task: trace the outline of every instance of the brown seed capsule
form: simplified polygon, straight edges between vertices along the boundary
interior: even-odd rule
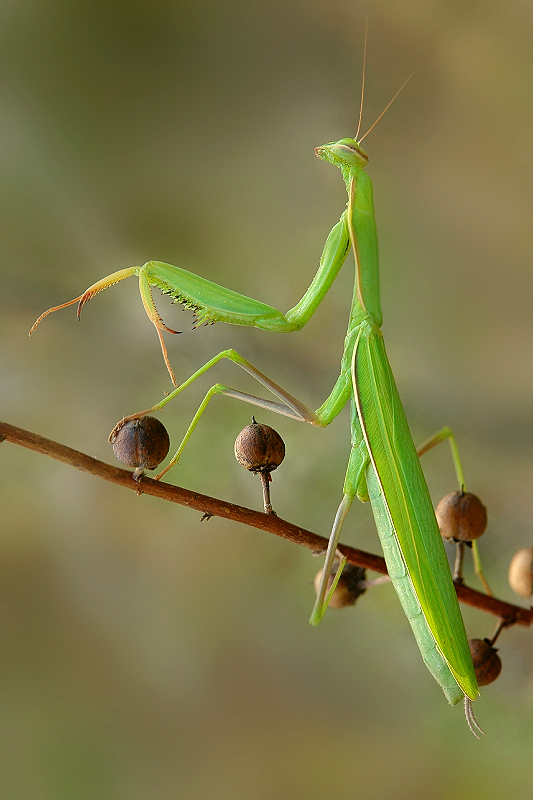
[[[497,649],[491,646],[490,642],[486,639],[482,640],[478,639],[469,639],[469,645],[477,680],[479,686],[488,685],[497,679],[501,671],[502,667],[501,660],[497,653]]]
[[[524,548],[516,552],[511,561],[508,576],[509,583],[514,592],[520,596],[529,600],[533,592],[533,547],[529,548]]]
[[[467,542],[478,538],[484,533],[487,523],[487,514],[485,508],[477,496],[471,493],[458,491],[447,495],[440,501],[435,511],[438,524],[441,534],[444,538]]]
[[[271,427],[258,423],[254,420],[252,424],[244,428],[237,437],[234,450],[237,461],[244,467],[254,473],[259,472],[268,473],[276,469],[283,461],[285,454],[285,446],[283,440],[277,432]]]
[[[134,467],[138,470],[146,469],[153,470],[162,462],[168,453],[170,446],[170,442],[167,430],[159,420],[150,416],[128,421],[114,430],[110,440],[117,459],[127,466]]]
[[[346,564],[333,594],[328,607],[333,609],[337,609],[356,604],[356,600],[366,591],[366,573],[365,569],[351,564]],[[324,570],[320,570],[315,577],[314,582],[315,591],[318,595],[318,592],[323,572]],[[332,584],[335,574],[335,569],[328,579],[328,591]]]

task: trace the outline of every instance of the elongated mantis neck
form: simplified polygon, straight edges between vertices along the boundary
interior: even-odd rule
[[[356,266],[356,280],[350,322],[362,309],[368,314],[379,328],[383,319],[380,300],[379,273],[379,255],[376,224],[373,203],[373,192],[371,180],[363,169],[358,169],[345,176],[345,180],[348,196],[347,221]]]
[[[367,153],[355,139],[346,138],[315,148],[318,157],[338,167],[341,171],[348,193],[348,205],[346,218],[348,227],[350,242],[353,248],[356,266],[356,281],[355,292],[361,307],[365,309],[372,318],[376,325],[381,326],[382,322],[379,287],[379,261],[377,235],[373,202],[373,193],[371,180],[365,171],[369,159]]]

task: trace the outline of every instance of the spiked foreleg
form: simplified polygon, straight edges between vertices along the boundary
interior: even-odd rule
[[[178,333],[164,324],[154,304],[150,287],[154,286],[194,313],[197,324],[220,322],[254,327],[272,332],[285,333],[301,329],[311,317],[334,280],[346,256],[349,244],[345,212],[329,234],[323,251],[318,270],[309,288],[297,305],[285,314],[274,307],[243,295],[199,276],[187,270],[159,261],[149,261],[142,265],[120,270],[104,278],[91,286],[81,295],[66,303],[49,309],[40,316],[30,331],[30,336],[39,324],[48,314],[78,302],[78,318],[85,303],[101,291],[132,275],[138,275],[141,298],[147,314],[157,331],[164,359],[174,386],[176,381],[170,365],[161,332]]]

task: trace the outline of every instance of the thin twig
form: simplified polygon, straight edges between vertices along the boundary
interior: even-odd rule
[[[463,571],[464,549],[464,542],[460,541],[455,541],[456,547],[455,561],[453,575],[453,579],[456,585],[463,583]]]
[[[270,492],[270,484],[271,480],[270,473],[263,471],[259,473],[261,478],[263,494],[263,499],[264,509],[265,513],[270,514],[275,514],[272,507]]]
[[[272,514],[266,514],[143,476],[140,482],[133,481],[132,472],[111,465],[49,439],[9,424],[0,422],[0,442],[5,440],[46,455],[81,470],[132,490],[137,493],[144,493],[186,506],[210,516],[217,516],[260,529],[316,551],[325,551],[328,539],[299,527]],[[478,608],[505,620],[507,627],[513,624],[531,625],[532,611],[486,595],[462,584],[456,584],[455,588],[460,602]],[[370,569],[382,574],[388,574],[383,557],[342,544],[338,547],[349,563]]]
[[[489,642],[489,644],[493,647],[497,639],[504,628],[507,627],[507,623],[505,619],[500,619],[498,624]]]

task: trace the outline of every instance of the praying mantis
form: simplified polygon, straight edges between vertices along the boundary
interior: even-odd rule
[[[138,276],[142,303],[157,332],[163,356],[175,389],[151,408],[125,418],[119,424],[160,410],[224,358],[244,369],[275,396],[276,400],[264,399],[217,383],[208,390],[170,463],[156,477],[160,478],[176,464],[213,395],[222,394],[320,428],[329,425],[348,402],[351,410],[351,449],[340,503],[333,524],[320,585],[310,622],[317,625],[328,605],[328,580],[338,554],[338,544],[343,524],[355,497],[364,502],[370,501],[390,577],[408,619],[424,661],[452,706],[463,700],[467,721],[472,732],[480,731],[471,706],[479,692],[464,625],[430,496],[386,353],[381,327],[378,245],[371,180],[365,170],[369,159],[361,143],[401,91],[403,85],[370,129],[359,139],[363,99],[356,136],[318,146],[315,155],[340,169],[348,195],[347,206],[327,238],[317,272],[300,301],[284,314],[275,308],[225,288],[181,268],[157,261],[119,270],[92,285],[80,297],[42,313],[30,332],[30,336],[45,315],[78,302],[78,317],[85,303],[99,292],[131,276]],[[218,322],[255,327],[266,331],[284,333],[300,330],[311,319],[340,270],[351,248],[355,259],[355,283],[339,376],[329,396],[314,412],[233,349],[222,350],[199,369],[189,379],[177,385],[161,332],[177,333],[165,325],[156,308],[150,288],[154,286],[195,313],[197,324]],[[447,437],[456,455],[455,440],[447,428],[420,448],[424,450]],[[456,468],[462,476],[457,455]]]

